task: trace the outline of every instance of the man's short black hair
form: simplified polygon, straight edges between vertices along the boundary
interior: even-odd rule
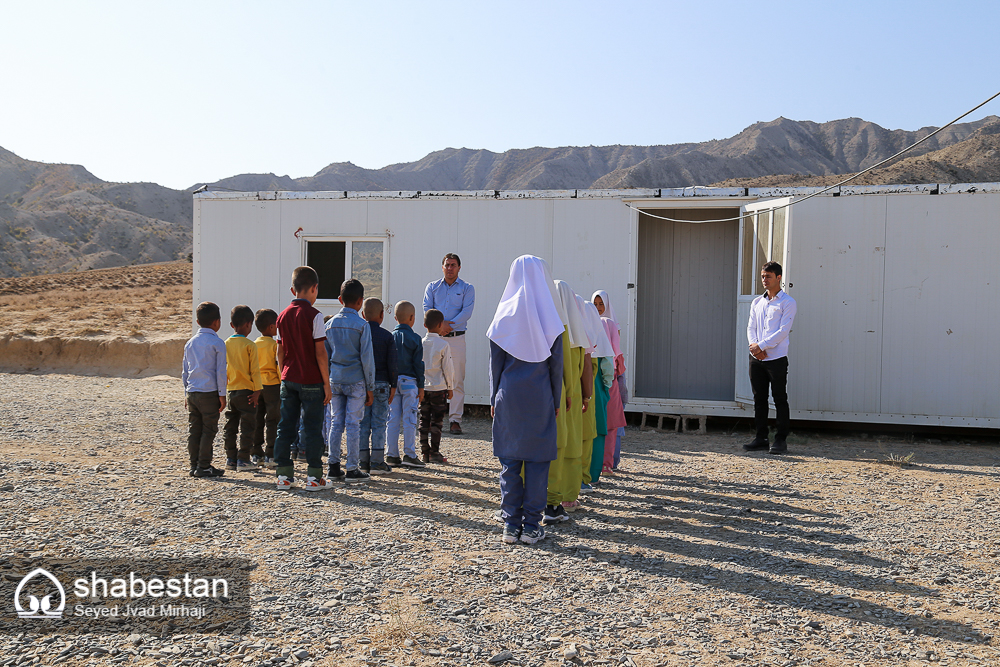
[[[237,327],[254,322],[254,314],[251,308],[245,305],[236,305],[231,312],[231,324]]]
[[[271,309],[264,308],[257,311],[255,315],[255,326],[259,332],[263,333],[268,328],[277,323],[277,313]]]
[[[437,329],[444,321],[443,313],[439,310],[435,309],[430,309],[424,313],[424,327],[429,331],[433,329]]]
[[[358,279],[349,279],[342,282],[340,293],[340,298],[345,305],[352,304],[364,299],[364,286]]]
[[[319,278],[317,273],[312,267],[306,266],[300,266],[293,270],[292,277],[292,287],[297,294],[305,291],[315,285],[319,285]]]
[[[447,253],[442,260],[442,266],[450,259],[454,259],[457,263],[460,268],[461,266],[461,259],[457,254],[453,253]]]
[[[196,319],[199,325],[204,328],[208,328],[216,321],[221,321],[221,314],[219,306],[212,302],[203,302],[196,307]]]
[[[762,271],[772,273],[776,276],[782,276],[782,269],[781,265],[777,262],[773,261],[767,261],[762,267]]]

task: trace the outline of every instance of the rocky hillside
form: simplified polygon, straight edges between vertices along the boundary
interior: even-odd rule
[[[192,201],[190,194],[149,183],[106,183],[78,165],[48,164],[26,160],[0,147],[0,276],[6,277],[110,267],[183,259],[191,252]]]
[[[750,178],[778,174],[825,175],[851,173],[870,166],[934,131],[933,126],[914,131],[890,130],[857,118],[818,123],[780,118],[771,122],[754,124],[734,137],[701,143],[676,145],[539,148],[511,150],[500,154],[483,150],[447,149],[432,153],[417,162],[392,165],[376,170],[364,169],[348,162],[331,164],[312,177],[294,178],[264,174],[242,174],[212,184],[238,190],[436,190],[559,189],[674,187],[708,184],[734,178]],[[965,141],[979,128],[999,119],[993,115],[976,122],[955,125],[921,146],[916,155],[930,152]]]
[[[444,149],[415,162],[391,165],[380,169],[363,169],[349,162],[331,164],[313,176],[298,178],[268,174],[242,174],[210,184],[237,190],[449,190],[647,188],[714,184],[751,186],[828,184],[878,162],[935,130],[929,127],[914,131],[892,130],[855,118],[819,123],[781,119],[752,125],[734,137],[694,144],[517,149],[501,153],[469,149]],[[150,183],[107,183],[80,166],[32,162],[0,148],[0,277],[5,277],[186,259],[191,247],[192,190],[178,191]],[[859,183],[966,182],[1000,181],[1000,117],[990,116],[978,121],[956,125],[934,137],[901,162],[865,176]]]

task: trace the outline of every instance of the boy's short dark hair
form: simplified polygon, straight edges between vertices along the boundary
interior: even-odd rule
[[[255,315],[255,326],[259,332],[263,333],[264,331],[277,322],[277,313],[271,309],[264,308],[258,310]]]
[[[231,324],[238,327],[250,323],[254,322],[254,314],[251,308],[245,305],[236,305],[231,312]]]
[[[216,321],[221,321],[221,314],[219,306],[212,302],[203,302],[196,307],[196,319],[199,325],[204,328],[210,327]]]
[[[317,273],[312,267],[306,266],[300,266],[293,270],[292,277],[292,287],[297,294],[305,291],[314,286],[319,284],[319,278]]]
[[[364,286],[358,279],[349,279],[342,282],[340,293],[340,298],[344,304],[352,304],[364,299]]]
[[[444,317],[442,312],[436,309],[430,309],[424,313],[424,327],[429,331],[433,329],[437,329],[444,321]]]
[[[762,271],[772,273],[776,276],[782,276],[782,269],[781,265],[777,262],[773,261],[767,261],[762,267]]]
[[[442,266],[450,259],[454,259],[457,263],[460,268],[461,266],[461,262],[460,258],[457,254],[453,253],[447,253],[442,260]]]

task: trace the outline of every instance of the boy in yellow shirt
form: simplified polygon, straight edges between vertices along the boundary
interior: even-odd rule
[[[260,468],[250,459],[256,423],[256,410],[262,386],[257,346],[246,338],[252,328],[254,317],[253,311],[247,306],[239,305],[231,310],[231,325],[235,333],[225,341],[227,362],[227,389],[228,395],[224,439],[227,458],[226,470],[251,471]],[[239,432],[239,449],[237,452],[237,436]]]
[[[280,414],[280,375],[277,364],[277,313],[270,309],[259,309],[255,316],[255,326],[261,334],[254,342],[257,348],[262,387],[256,410],[256,424],[252,454],[252,461],[267,468],[274,468],[274,446]]]

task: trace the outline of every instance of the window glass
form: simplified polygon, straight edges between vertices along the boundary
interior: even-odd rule
[[[750,295],[754,294],[756,283],[754,253],[754,243],[755,217],[752,213],[743,218],[742,258],[741,277],[741,295]]]
[[[341,285],[346,278],[345,266],[346,242],[342,241],[306,241],[306,264],[317,271],[319,278],[319,286],[318,299],[331,299],[335,300],[339,297]]]
[[[352,246],[352,264],[351,277],[360,281],[364,285],[366,297],[373,297],[381,299],[383,295],[383,257],[384,245],[382,241],[353,241]]]
[[[773,223],[771,249],[770,259],[778,262],[784,264],[784,254],[785,232],[786,209],[783,208],[773,211]]]

